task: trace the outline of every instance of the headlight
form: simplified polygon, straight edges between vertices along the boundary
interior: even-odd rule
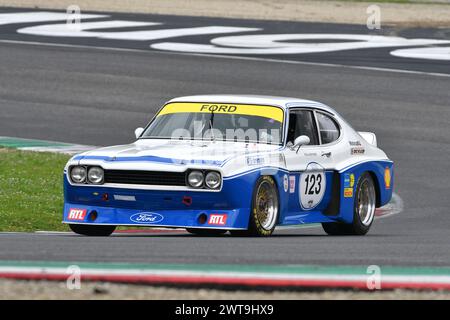
[[[217,172],[212,171],[208,173],[207,174],[205,180],[206,185],[210,188],[213,189],[215,189],[219,187],[221,183],[221,177],[219,173]]]
[[[88,171],[88,179],[90,183],[96,184],[100,184],[103,182],[104,176],[104,172],[102,168],[98,167],[90,167]]]
[[[204,177],[202,172],[200,171],[191,171],[188,176],[188,181],[189,185],[195,188],[199,188],[200,187],[203,185]]]
[[[81,166],[76,166],[71,169],[70,174],[71,180],[75,183],[84,183],[86,180],[86,168]]]

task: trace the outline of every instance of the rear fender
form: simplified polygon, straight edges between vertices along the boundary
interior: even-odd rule
[[[347,223],[351,223],[353,219],[354,204],[356,193],[356,186],[361,175],[365,172],[369,172],[374,180],[374,184],[377,192],[377,207],[383,206],[391,200],[393,191],[393,185],[394,181],[393,176],[393,162],[389,161],[371,161],[367,162],[361,163],[340,171],[340,213],[337,220]]]

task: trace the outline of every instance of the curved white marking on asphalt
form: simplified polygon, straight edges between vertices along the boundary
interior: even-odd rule
[[[390,54],[397,57],[406,58],[424,59],[435,60],[450,60],[450,47],[428,47],[424,48],[400,49],[396,50],[390,52]]]
[[[374,48],[395,47],[442,44],[449,44],[450,41],[437,39],[410,39],[399,37],[347,34],[261,34],[256,35],[243,35],[220,37],[212,39],[210,44],[200,44],[173,42],[168,42],[156,43],[149,46],[153,49],[171,51],[175,51],[197,53],[222,54],[257,55],[298,54],[303,54]],[[316,42],[312,43],[308,42],[282,42],[280,41],[319,40],[327,41],[325,40],[348,40],[344,42]]]
[[[90,22],[83,22],[77,25],[79,27],[72,27],[66,23],[60,24],[51,24],[26,27],[17,30],[17,33],[22,34],[41,36],[64,37],[87,37],[104,38],[115,35],[119,36],[124,33],[128,34],[128,32],[99,32],[89,31],[89,30],[117,28],[137,27],[152,26],[159,25],[162,23],[129,21],[119,20],[114,20],[110,21]]]
[[[176,55],[188,56],[205,57],[219,59],[228,59],[254,61],[259,62],[292,64],[323,67],[336,68],[341,68],[371,71],[385,72],[407,74],[431,76],[450,78],[450,74],[399,69],[395,69],[375,67],[356,66],[350,65],[326,63],[274,59],[254,57],[250,57],[229,55],[209,54],[176,52],[164,51],[151,51],[143,49],[134,49],[81,45],[75,45],[29,41],[11,40],[0,40],[0,43],[4,43],[39,46],[58,47],[96,50],[105,51],[110,51],[138,53],[155,54],[165,55],[169,54]]]
[[[114,20],[112,21],[88,22],[79,23],[79,28],[71,28],[66,24],[51,24],[26,27],[17,30],[17,33],[30,35],[58,37],[79,37],[96,38],[118,40],[147,41],[177,37],[201,35],[224,34],[228,33],[257,31],[262,30],[257,28],[212,26],[184,28],[149,30],[127,31],[112,32],[110,31],[89,31],[99,29],[109,29],[133,27],[144,27],[161,25],[164,23]]]

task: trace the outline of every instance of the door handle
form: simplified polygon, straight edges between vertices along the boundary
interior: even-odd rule
[[[328,159],[331,155],[331,152],[326,152],[328,153],[322,152],[322,156],[326,156]]]

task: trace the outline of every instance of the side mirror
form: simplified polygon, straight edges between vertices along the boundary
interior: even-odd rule
[[[134,133],[135,133],[135,136],[137,140],[140,136],[141,136],[144,131],[144,128],[140,127],[136,129]]]
[[[308,145],[310,143],[310,139],[309,137],[305,135],[302,135],[298,137],[294,140],[294,144],[293,146],[294,148],[297,147],[297,151],[296,151],[298,154],[299,148],[303,145]]]

